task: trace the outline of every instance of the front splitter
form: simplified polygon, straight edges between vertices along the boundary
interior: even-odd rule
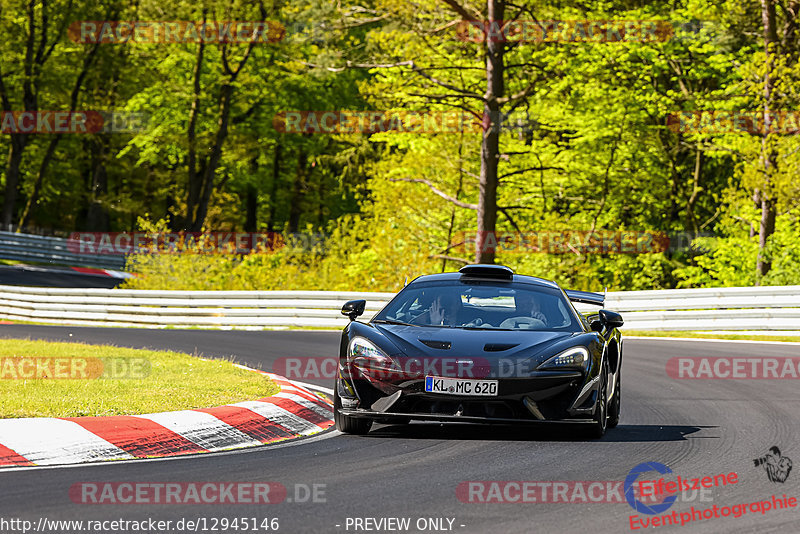
[[[583,424],[596,422],[591,418],[571,419],[545,420],[506,418],[492,418],[472,416],[459,416],[447,414],[392,413],[383,413],[363,410],[339,409],[341,414],[348,417],[372,419],[389,420],[395,419],[402,420],[438,421],[445,422],[483,424],[500,424],[505,425],[512,424],[516,425],[567,424]]]

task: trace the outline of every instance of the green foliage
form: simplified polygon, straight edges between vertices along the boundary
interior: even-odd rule
[[[412,235],[397,222],[369,220],[358,216],[341,218],[331,225],[329,238],[320,240],[319,234],[310,232],[285,236],[286,245],[274,251],[259,251],[243,256],[231,254],[231,250],[205,254],[202,240],[182,254],[163,251],[157,254],[130,255],[127,268],[137,273],[137,277],[126,281],[124,287],[134,289],[219,290],[341,290],[396,291],[402,288],[405,280],[431,272],[435,265]],[[166,224],[163,220],[153,225],[142,220],[142,230],[152,234],[165,230]]]
[[[503,233],[652,231],[697,237],[694,250],[641,254],[614,254],[501,252],[497,259],[524,273],[550,278],[577,289],[631,289],[800,283],[797,248],[800,148],[797,135],[759,135],[676,132],[667,126],[667,115],[681,111],[730,111],[762,109],[765,62],[759,0],[682,0],[670,3],[617,1],[552,3],[537,0],[525,3],[522,19],[659,20],[677,29],[664,42],[518,43],[506,48],[505,94],[520,97],[501,137],[498,231]],[[141,255],[130,258],[128,267],[139,274],[127,287],[187,289],[315,289],[394,290],[418,274],[455,269],[475,256],[454,244],[475,231],[479,188],[481,131],[419,135],[403,133],[317,135],[282,133],[275,126],[277,113],[288,111],[367,110],[457,111],[480,120],[486,88],[486,44],[457,39],[456,28],[461,16],[441,0],[372,0],[264,2],[268,20],[279,20],[288,30],[282,42],[257,44],[235,82],[227,140],[223,143],[204,226],[210,230],[286,232],[287,247],[243,256],[198,253]],[[231,79],[224,68],[243,59],[247,45],[206,45],[195,94],[194,81],[199,49],[197,43],[148,44],[102,45],[81,86],[78,109],[116,109],[150,114],[149,127],[143,132],[62,137],[31,212],[30,225],[54,230],[167,231],[184,227],[189,201],[189,119],[196,104],[197,155],[205,159],[215,142],[220,120],[220,96]],[[54,20],[200,20],[205,9],[210,20],[259,19],[258,2],[112,1],[57,1],[51,4]],[[90,46],[62,38],[38,76],[40,109],[64,109]],[[13,0],[0,7],[0,70],[14,108],[21,106],[27,2]],[[797,110],[800,70],[795,44],[772,55],[777,107]],[[754,189],[770,195],[776,201],[776,230],[763,252],[773,268],[762,280],[755,277],[760,212],[752,205]],[[39,166],[47,150],[48,136],[32,136],[23,158],[18,214],[32,194]],[[777,168],[764,172],[763,152],[776,153]],[[485,17],[485,3],[471,3],[475,18]],[[10,138],[0,135],[0,150],[10,151]],[[702,28],[680,26],[702,20]]]
[[[676,274],[680,280],[678,287],[714,287],[753,286],[757,280],[754,268],[758,252],[758,241],[757,236],[750,237],[748,226],[730,217],[726,222],[729,227],[724,237],[708,238],[697,238],[693,244],[704,252],[696,257],[696,264],[683,267],[676,270]],[[797,240],[800,235],[800,225],[798,221],[800,210],[795,209],[787,213],[779,216],[776,225],[777,231],[769,239],[765,257],[767,261],[772,262],[772,270],[759,282],[763,285],[800,285],[800,251],[797,246]]]

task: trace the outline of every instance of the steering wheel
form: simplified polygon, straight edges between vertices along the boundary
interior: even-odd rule
[[[472,328],[478,328],[491,329],[495,327],[491,323],[485,322],[480,318],[476,318],[475,320],[469,323],[464,325],[465,327]]]
[[[546,328],[545,322],[531,317],[522,316],[505,319],[500,325],[500,328],[507,329],[542,329]]]

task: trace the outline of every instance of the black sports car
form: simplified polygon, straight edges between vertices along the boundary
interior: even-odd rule
[[[342,335],[334,402],[336,428],[344,433],[367,434],[374,420],[383,423],[406,423],[412,419],[457,422],[512,424],[544,422],[582,423],[592,437],[601,437],[608,427],[614,428],[619,421],[621,396],[620,377],[622,364],[621,315],[605,309],[585,316],[576,310],[572,301],[602,306],[605,298],[602,294],[562,290],[555,282],[516,274],[508,267],[495,265],[468,265],[457,272],[418,277],[395,296],[368,324],[354,320],[364,312],[365,300],[349,301],[341,311],[352,319]]]

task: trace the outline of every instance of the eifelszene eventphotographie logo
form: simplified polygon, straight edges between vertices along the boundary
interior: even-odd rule
[[[624,493],[627,501],[631,507],[638,512],[650,515],[658,515],[669,509],[677,499],[677,495],[668,495],[660,503],[644,503],[636,497],[635,490],[635,486],[640,476],[644,473],[655,471],[660,474],[669,474],[673,471],[664,464],[657,462],[644,462],[631,469],[626,478],[624,484]]]
[[[766,455],[759,458],[754,459],[754,463],[755,467],[763,467],[767,474],[768,479],[774,483],[784,483],[790,474],[792,467],[792,461],[787,457],[781,455],[781,451],[777,446],[773,446],[769,450]]]

